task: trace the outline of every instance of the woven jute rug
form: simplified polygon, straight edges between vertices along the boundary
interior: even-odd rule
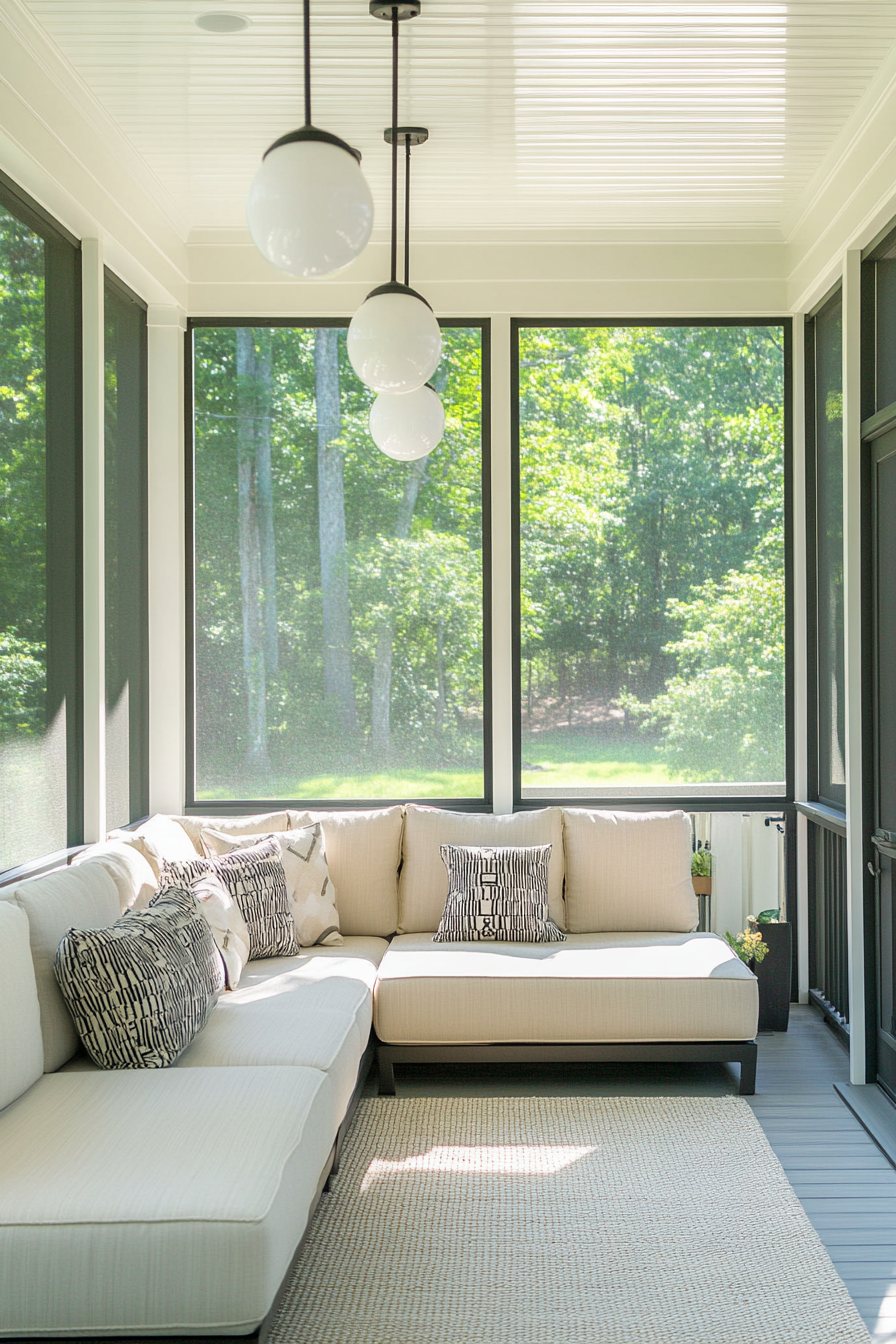
[[[690,1344],[868,1344],[868,1332],[747,1104],[736,1097],[716,1098],[644,1098],[370,1099],[361,1103],[332,1192],[324,1196],[271,1338],[277,1344]]]

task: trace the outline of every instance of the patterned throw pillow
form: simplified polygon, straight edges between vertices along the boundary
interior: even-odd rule
[[[315,823],[306,827],[273,834],[269,837],[278,843],[286,876],[287,892],[299,942],[303,947],[341,945],[344,941],[339,930],[339,917],[336,905],[336,894],[330,880],[321,824]],[[235,852],[257,842],[257,838],[238,837],[206,828],[200,834],[206,854],[219,855]]]
[[[164,863],[159,877],[160,891],[171,885],[191,886],[199,879],[209,875],[218,877],[236,903],[248,929],[249,937],[249,959],[294,955],[300,950],[287,896],[286,877],[277,842],[270,836],[259,842],[254,838],[252,845],[215,859],[199,858]]]
[[[552,846],[513,847],[465,846],[442,844],[439,851],[448,873],[449,889],[446,904],[434,941],[556,942],[565,941],[566,936],[550,918],[548,907],[548,870]]]
[[[155,897],[146,909],[128,911],[111,926],[88,930],[70,929],[59,943],[55,965],[57,979],[80,1038],[92,1060],[102,1069],[163,1068],[173,1063],[205,1024],[224,985],[223,966],[208,925],[199,912],[193,894],[174,887]]]

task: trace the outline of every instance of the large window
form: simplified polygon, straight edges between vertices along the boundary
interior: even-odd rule
[[[374,446],[366,425],[372,394],[357,380],[346,357],[344,327],[197,325],[192,332],[194,421],[193,798],[230,800],[423,799],[489,802],[489,776],[483,722],[487,690],[484,654],[484,609],[482,396],[485,331],[477,326],[446,326],[443,359],[434,381],[448,412],[444,442],[427,458],[409,463],[391,461]]]
[[[810,565],[810,584],[814,585],[814,677],[816,732],[810,735],[810,769],[815,798],[840,808],[845,807],[845,724],[844,677],[842,371],[842,301],[839,289],[806,324],[807,434],[810,539],[814,539],[814,565]]]
[[[77,251],[11,185],[0,181],[0,868],[8,869],[73,844],[81,839],[80,538],[80,441],[79,276]]]
[[[788,790],[786,630],[785,435],[789,326],[777,324],[623,326],[517,324],[519,511],[519,799],[784,797]]]
[[[104,295],[105,329],[105,549],[106,816],[109,828],[123,826],[148,812],[147,525],[146,394],[146,313],[144,305],[112,275],[107,274]]]

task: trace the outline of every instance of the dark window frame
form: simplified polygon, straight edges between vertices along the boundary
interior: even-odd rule
[[[123,491],[119,490],[119,507],[128,514],[131,526],[126,535],[131,571],[136,580],[135,591],[130,594],[130,666],[137,669],[137,685],[129,687],[129,817],[127,825],[149,812],[149,606],[148,503],[148,345],[147,304],[110,270],[104,269],[104,307],[109,297],[136,310],[143,318],[137,322],[137,340],[131,353],[137,372],[136,434],[128,446],[129,478]],[[108,592],[106,610],[108,622]]]
[[[821,675],[818,609],[818,520],[817,357],[817,319],[826,315],[837,304],[842,305],[842,285],[839,281],[807,315],[804,326],[805,370],[804,400],[805,404],[805,468],[806,488],[805,511],[806,528],[807,674],[807,770],[809,801],[819,802],[845,816],[845,805],[822,791],[820,776],[819,742],[820,726],[820,679]]]
[[[290,328],[294,329],[347,328],[350,318],[204,317],[188,319],[185,341],[185,454],[185,609],[186,621],[185,768],[184,815],[207,815],[211,806],[221,816],[290,808],[313,811],[353,811],[401,805],[410,802],[461,812],[492,812],[494,796],[492,696],[492,526],[491,455],[491,320],[487,318],[438,319],[442,328],[477,328],[481,333],[481,481],[483,671],[483,796],[472,799],[403,798],[315,799],[250,799],[204,800],[196,798],[196,747],[195,554],[195,437],[193,355],[193,331],[204,328]]]
[[[792,812],[794,807],[794,701],[793,480],[793,322],[790,316],[735,318],[691,317],[570,318],[511,318],[511,509],[513,756],[513,810],[522,811],[551,806],[618,810],[681,809],[690,812],[707,811]],[[705,796],[608,796],[597,793],[588,797],[522,797],[521,774],[522,748],[521,702],[522,698],[521,619],[520,418],[520,332],[525,329],[587,328],[724,327],[770,326],[780,328],[783,336],[784,500],[785,655],[785,794],[768,796],[711,795]]]
[[[81,242],[6,175],[0,171],[0,205],[43,239],[45,246],[46,379],[47,689],[48,716],[64,702],[66,715],[66,801],[68,849],[83,843],[84,779],[83,712],[82,363]],[[31,868],[30,862],[16,867]]]

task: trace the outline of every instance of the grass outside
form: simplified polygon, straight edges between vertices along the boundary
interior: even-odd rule
[[[642,739],[628,740],[617,733],[565,730],[524,734],[522,744],[522,786],[527,789],[672,784],[679,778],[661,759],[655,743]],[[274,777],[251,783],[209,785],[197,791],[200,799],[212,801],[237,797],[334,800],[425,799],[482,798],[484,780],[479,770],[400,768],[348,773],[322,772]]]
[[[675,782],[679,778],[660,757],[656,744],[648,740],[622,738],[618,734],[606,735],[589,732],[576,733],[568,730],[524,734],[522,741],[522,786],[528,789],[574,787],[586,787],[666,784]]]
[[[291,799],[342,800],[353,799],[445,799],[460,798],[475,799],[483,797],[483,776],[481,771],[401,769],[393,771],[361,772],[347,775],[327,774],[283,777],[264,781],[264,792],[244,796]],[[232,785],[198,789],[197,797],[203,800],[231,799],[236,796]]]

